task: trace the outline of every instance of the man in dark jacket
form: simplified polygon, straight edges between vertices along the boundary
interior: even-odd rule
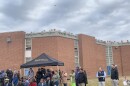
[[[6,72],[9,79],[9,82],[10,86],[12,86],[13,74],[12,70],[11,69],[7,69],[7,71]]]
[[[82,68],[81,68],[78,74],[78,77],[77,78],[79,86],[85,86],[86,81],[87,79],[86,78],[88,77],[86,77],[84,72]]]
[[[46,70],[45,68],[41,68],[42,76],[44,78],[45,78]]]
[[[86,80],[85,85],[86,86],[86,84],[88,84],[88,82],[86,70],[84,70],[84,73],[86,78],[85,82]]]
[[[118,86],[119,85],[118,80],[119,80],[119,76],[117,66],[113,64],[112,66],[111,73],[112,86]]]
[[[42,77],[42,73],[40,68],[39,68],[36,74],[36,78],[35,76],[37,84],[39,83]]]
[[[79,67],[76,67],[75,74],[75,78],[76,86],[78,86],[78,77],[79,71]]]

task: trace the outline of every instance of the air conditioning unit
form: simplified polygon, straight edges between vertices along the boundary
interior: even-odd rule
[[[11,43],[12,42],[11,37],[7,37],[9,38],[6,38],[6,42],[9,43]]]

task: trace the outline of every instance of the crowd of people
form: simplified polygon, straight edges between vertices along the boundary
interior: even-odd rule
[[[36,77],[35,75],[34,77],[34,73],[32,69],[30,67],[30,71],[28,76],[29,80],[33,80],[31,81],[29,86],[69,86],[68,83],[68,77],[69,77],[71,82],[71,86],[76,86],[77,83],[78,86],[82,86],[84,85],[86,86],[87,82],[88,84],[87,77],[86,71],[85,71],[81,68],[77,67],[75,72],[73,69],[69,75],[68,76],[67,72],[59,70],[54,71],[51,69],[39,68],[36,74]],[[35,79],[33,78],[35,77]]]
[[[27,76],[26,77],[22,77],[20,76],[20,72],[15,70],[15,71],[10,70],[12,69],[7,69],[5,72],[4,70],[0,71],[0,86],[70,86],[66,83],[68,83],[68,78],[70,78],[71,84],[71,86],[76,86],[75,82],[76,80],[79,85],[80,86],[82,86],[82,84],[87,84],[87,76],[85,71],[81,68],[77,67],[76,71],[72,70],[70,74],[67,74],[67,72],[59,70],[52,71],[54,70],[52,69],[39,68],[37,72],[36,71],[36,76],[32,68],[30,68]]]
[[[20,82],[20,72],[15,70],[14,72],[10,69],[5,70],[7,71],[2,70],[1,72],[0,70],[0,86],[12,86],[13,83],[13,86],[17,86],[18,82],[19,80]]]
[[[10,69],[9,69],[5,71],[1,71],[0,74],[0,86],[69,86],[68,83],[68,78],[71,82],[71,86],[76,86],[76,82],[78,85],[78,86],[82,86],[87,84],[87,75],[85,71],[81,68],[77,67],[75,72],[73,69],[70,74],[67,74],[67,72],[59,70],[52,71],[54,70],[52,69],[39,68],[37,72],[36,71],[36,76],[32,68],[30,68],[27,76],[26,77],[22,77],[20,76],[20,72],[15,70],[14,72]]]
[[[88,84],[87,75],[86,71],[81,68],[77,67],[76,68],[76,69],[71,71],[70,75],[69,73],[68,75],[66,71],[56,70],[55,71],[52,69],[39,68],[37,72],[36,71],[36,76],[32,68],[30,68],[27,76],[26,77],[22,77],[20,76],[20,72],[15,70],[14,73],[11,69],[7,69],[5,72],[4,70],[0,71],[0,86],[86,86]],[[118,70],[117,66],[113,64],[111,70],[111,76],[112,86],[119,86],[119,77]],[[99,86],[105,86],[105,79],[107,75],[105,71],[100,67],[96,74],[97,79],[98,77]],[[130,81],[126,79],[126,76],[124,82],[123,80],[123,85],[126,86],[130,86]],[[70,85],[68,85],[68,80],[70,80]]]

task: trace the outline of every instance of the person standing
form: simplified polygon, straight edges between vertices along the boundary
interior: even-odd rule
[[[52,77],[53,85],[55,86],[59,86],[59,77],[60,79],[59,74],[56,70],[55,72],[52,73],[54,73]]]
[[[118,86],[119,84],[118,79],[119,81],[119,76],[117,66],[114,64],[112,64],[111,74],[112,86]]]
[[[50,78],[51,77],[47,77],[46,84],[48,86],[53,86],[53,84]]]
[[[20,76],[20,71],[17,72],[19,73],[17,73],[19,81],[20,81],[21,75]]]
[[[13,82],[13,86],[17,86],[18,85],[18,81],[19,81],[18,75],[16,71],[14,71]]]
[[[75,78],[76,86],[80,86],[78,84],[78,77],[79,71],[79,67],[76,67],[75,76]]]
[[[102,69],[100,66],[98,73],[97,71],[96,77],[98,78],[99,86],[105,86],[105,84],[106,72],[103,70]]]
[[[62,85],[62,75],[63,71],[62,73],[60,69],[59,71],[60,81],[60,85]]]
[[[35,77],[36,79],[37,85],[39,83],[42,77],[42,73],[40,67],[37,72]]]
[[[4,85],[2,86],[9,86],[9,79],[7,75],[8,74],[5,74],[4,81]]]
[[[42,78],[45,78],[46,70],[45,68],[41,68],[42,76]]]
[[[24,86],[29,86],[29,82],[28,78],[25,78],[24,81]]]
[[[67,73],[65,72],[63,72],[62,76],[63,86],[67,86]]]
[[[34,72],[32,68],[30,68],[28,74],[28,79],[30,80],[34,78]]]
[[[4,86],[4,83],[5,73],[3,69],[0,73],[0,86]]]
[[[86,77],[82,68],[81,68],[78,74],[77,81],[78,79],[78,86],[85,86],[86,78]]]
[[[76,86],[75,81],[75,73],[73,69],[70,75],[71,79],[71,86]]]
[[[47,86],[47,85],[44,79],[41,79],[38,85],[39,86]]]
[[[85,82],[85,86],[88,84],[87,74],[85,70],[84,69],[84,73],[86,78]]]
[[[6,72],[9,79],[9,85],[12,86],[13,74],[12,70],[11,69],[7,69],[7,71]]]

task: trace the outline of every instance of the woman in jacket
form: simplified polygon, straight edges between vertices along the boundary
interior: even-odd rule
[[[64,86],[67,86],[67,73],[63,72],[62,75],[62,81]]]

